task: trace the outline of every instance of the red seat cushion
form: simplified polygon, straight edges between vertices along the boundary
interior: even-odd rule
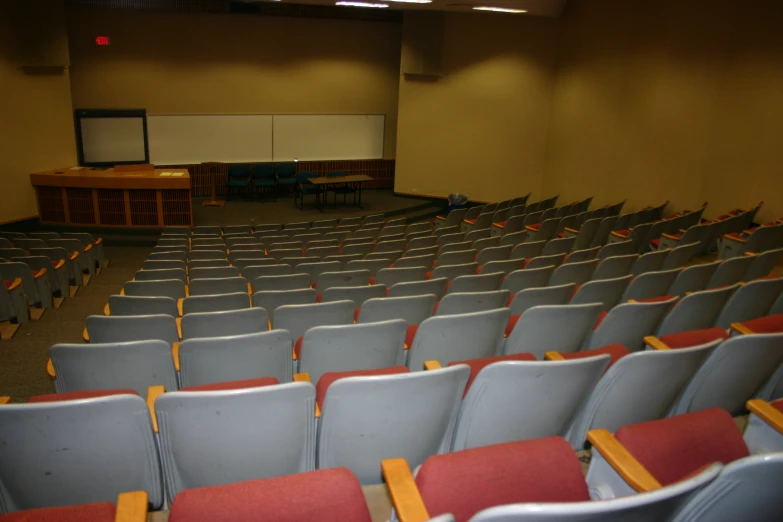
[[[478,375],[481,370],[488,365],[493,363],[507,361],[536,361],[535,355],[528,353],[521,353],[502,356],[495,356],[484,358],[461,361],[455,361],[448,364],[448,366],[453,366],[459,364],[465,364],[469,366],[471,371],[469,379],[467,383],[463,397],[466,395],[472,383]]]
[[[319,303],[323,300],[322,299],[323,295],[320,293],[317,294],[316,302]]]
[[[739,233],[728,233],[730,234],[725,234],[724,237],[728,237],[736,239],[743,239],[741,234]]]
[[[671,348],[683,348],[695,346],[711,342],[717,339],[726,340],[729,336],[727,332],[720,328],[710,328],[706,329],[696,330],[661,336],[660,339],[662,342]]]
[[[771,402],[770,404],[776,409],[781,412],[783,412],[783,399],[779,399],[779,400]]]
[[[468,222],[467,223],[471,224],[475,224],[476,220],[474,219],[469,219],[464,221]]]
[[[403,373],[409,373],[410,371],[406,366],[397,366],[395,367],[367,370],[359,370],[339,372],[328,372],[323,374],[318,381],[316,388],[316,401],[320,408],[324,400],[329,386],[336,381],[343,378],[354,377],[387,375]]]
[[[414,339],[418,329],[419,325],[409,325],[407,328],[406,336],[405,340],[405,344],[408,348],[412,347]]]
[[[614,233],[621,236],[626,237],[629,235],[630,231],[629,229],[624,229],[622,230],[614,231]]]
[[[371,522],[371,517],[359,482],[351,472],[344,468],[332,468],[271,478],[232,483],[225,485],[182,490],[173,501],[169,516],[169,522],[210,522],[221,520],[236,522],[256,522],[262,520],[281,522],[329,521],[354,522]]]
[[[425,274],[425,280],[429,280],[432,274],[432,271],[427,271]]]
[[[540,223],[535,223],[537,224],[528,225],[529,228],[534,230],[537,231],[539,230],[541,225]]]
[[[58,265],[59,261],[57,260],[51,260],[51,263],[53,267],[56,267]]]
[[[371,276],[369,279],[369,285],[374,285],[375,283],[375,276]]]
[[[777,314],[775,315],[771,315],[758,318],[741,323],[755,333],[778,333],[783,332],[783,314]]]
[[[41,270],[32,270],[32,273],[34,277],[37,277],[41,272]]]
[[[5,286],[8,288],[10,288],[12,286],[13,282],[12,280],[4,279]]]
[[[671,299],[676,296],[668,295],[664,295],[666,296],[659,296],[636,300],[636,302],[641,303],[649,303],[666,301]]]
[[[602,310],[595,324],[594,325],[593,330],[597,329],[598,327],[607,315],[608,313],[604,310]]]
[[[495,224],[502,226],[503,227],[505,227],[505,226],[507,222],[508,221],[502,221]]]
[[[354,322],[357,322],[359,317],[361,308],[360,306],[356,306],[355,308],[354,315]]]
[[[730,414],[718,407],[698,412],[680,415],[671,418],[625,426],[617,430],[615,437],[664,487],[687,477],[696,471],[715,462],[726,464],[749,455],[748,450]]]
[[[295,344],[294,351],[296,355],[297,360],[298,359],[300,358],[302,341],[303,341],[303,336],[300,336],[297,340]]]
[[[115,506],[109,502],[99,502],[87,504],[63,507],[55,507],[34,509],[14,512],[0,516],[1,522],[113,522],[115,519]]]
[[[517,314],[515,315],[511,315],[508,320],[504,335],[508,337],[513,330],[519,320],[521,316],[521,314]]]
[[[494,506],[517,503],[540,502],[569,502],[590,501],[589,493],[574,451],[566,441],[557,436],[488,446],[429,457],[421,467],[415,479],[430,517],[450,512],[458,522],[466,521],[479,511]]]
[[[180,391],[212,391],[229,390],[249,388],[277,385],[279,382],[277,378],[271,377],[263,377],[254,379],[242,380],[225,382],[181,388]]]
[[[657,249],[660,244],[660,238],[658,238],[650,241],[650,243],[653,247]]]
[[[584,358],[605,354],[612,356],[606,370],[610,367],[622,357],[630,353],[628,349],[623,345],[619,344],[612,344],[600,348],[570,353],[563,353],[559,354],[565,359],[568,360]]]
[[[129,389],[119,389],[115,390],[98,390],[82,391],[61,393],[40,395],[31,397],[27,402],[29,403],[52,402],[85,399],[109,396],[118,395],[127,395],[127,394],[139,396],[139,395],[135,390]]]

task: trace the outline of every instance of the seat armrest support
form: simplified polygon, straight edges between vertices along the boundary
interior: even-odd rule
[[[397,516],[401,522],[423,522],[429,520],[430,518],[407,461],[401,458],[382,460],[381,465],[382,473]]]
[[[598,450],[610,466],[635,490],[640,493],[660,489],[661,485],[637,459],[608,431],[604,429],[589,430],[587,437],[592,446],[594,451]]]

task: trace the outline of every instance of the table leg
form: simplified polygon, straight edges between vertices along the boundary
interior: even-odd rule
[[[210,169],[211,185],[211,193],[210,200],[201,202],[203,206],[224,206],[226,200],[217,200],[216,174],[213,169]]]
[[[364,183],[360,182],[356,185],[358,185],[358,205],[357,205],[360,209],[364,209],[364,208],[361,203],[362,190],[363,184]]]

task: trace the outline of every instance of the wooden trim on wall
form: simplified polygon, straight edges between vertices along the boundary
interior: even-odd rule
[[[29,220],[38,219],[39,215],[37,214],[35,215],[3,221],[0,221],[0,225],[6,225],[15,223]]]

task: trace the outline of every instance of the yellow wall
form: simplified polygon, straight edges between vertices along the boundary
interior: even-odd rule
[[[63,9],[60,1],[34,1],[52,11],[36,25],[38,33],[50,38],[44,44],[37,41],[28,45],[19,28],[30,25],[29,10],[31,0],[15,0],[15,2],[0,2],[0,177],[3,196],[0,206],[0,223],[37,216],[35,195],[28,176],[32,172],[77,164],[76,157],[68,69],[23,70],[22,66],[61,62],[67,63],[67,45]]]
[[[67,13],[72,67],[71,89],[75,108],[146,108],[149,113],[306,113],[386,113],[384,156],[392,159],[395,154],[397,90],[401,24],[212,14],[156,13],[68,8]],[[96,35],[110,35],[111,46],[101,48],[93,42]]]
[[[444,76],[436,81],[410,81],[400,76],[395,192],[444,196],[455,191],[465,193],[475,200],[500,200],[533,192],[533,198],[540,198],[557,53],[558,21],[553,19],[514,17],[489,13],[481,14],[446,13],[445,20],[442,69]],[[409,52],[404,43],[403,53]]]
[[[713,216],[736,206],[750,206],[762,199],[766,202],[758,217],[765,220],[783,215],[783,24],[783,1],[749,0],[571,0],[565,13],[543,192],[561,194],[564,201],[595,193],[595,204],[610,203],[628,197],[626,210],[671,199],[673,211],[710,201],[706,215]]]

